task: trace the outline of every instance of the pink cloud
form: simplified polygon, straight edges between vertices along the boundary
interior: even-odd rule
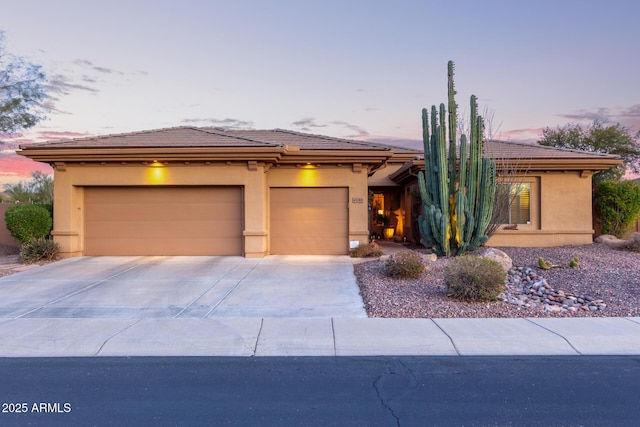
[[[4,184],[11,183],[15,183],[22,180],[30,179],[31,175],[34,171],[40,171],[47,174],[51,174],[53,170],[48,164],[37,162],[14,153],[22,145],[27,145],[33,143],[88,136],[88,134],[75,132],[63,131],[43,130],[41,131],[31,131],[20,134],[11,135],[10,139],[6,136],[2,139],[3,143],[0,147],[0,192]]]
[[[15,154],[10,154],[0,158],[0,191],[3,184],[10,183],[15,183],[19,181],[29,179],[33,171],[40,171],[46,174],[53,174],[53,169],[48,164],[37,162],[22,156]]]

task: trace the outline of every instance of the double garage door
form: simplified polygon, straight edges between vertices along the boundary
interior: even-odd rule
[[[196,186],[191,187],[85,187],[85,255],[243,255],[243,193],[241,187]],[[348,246],[348,188],[271,188],[270,193],[269,240],[271,254],[346,254]]]

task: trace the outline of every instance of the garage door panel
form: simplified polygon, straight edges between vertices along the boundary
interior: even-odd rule
[[[87,207],[86,214],[90,221],[99,222],[117,222],[121,223],[125,222],[166,221],[182,221],[187,222],[192,221],[211,222],[213,215],[218,220],[236,220],[238,213],[238,207],[226,204],[222,205],[211,204],[209,205],[200,204],[196,205],[192,204],[181,204],[180,208],[176,209],[166,209],[167,201],[163,205],[145,206],[136,205],[135,209],[130,209],[131,205],[121,204],[108,206],[108,205]],[[126,217],[121,215],[122,211],[127,211]]]
[[[346,254],[348,246],[348,188],[272,188],[270,194],[270,253],[275,254],[292,254],[327,255]]]
[[[182,254],[186,253],[192,256],[211,256],[211,247],[210,242],[206,239],[194,239],[186,240],[182,238],[175,239],[167,238],[164,243],[171,246],[173,251],[178,254]],[[118,248],[124,245],[128,247],[134,247],[138,246],[142,243],[145,247],[153,247],[155,244],[155,239],[148,239],[145,243],[144,239],[137,237],[134,239],[119,239],[111,241],[108,239],[101,240],[93,245],[93,250],[97,253],[101,254],[113,252],[114,248]],[[241,249],[240,244],[237,239],[233,239],[226,242],[221,242],[220,247],[216,251],[216,255],[223,256],[236,256]],[[128,253],[125,255],[167,255],[162,253],[144,253]]]
[[[85,254],[90,255],[242,255],[242,193],[240,187],[91,187],[85,189]]]
[[[303,221],[280,221],[272,223],[272,227],[286,229],[287,234],[290,235],[299,237],[306,237],[323,238],[329,235],[335,234],[335,237],[344,238],[348,232],[346,224],[343,222],[328,221],[323,224],[323,226],[318,226],[318,222],[311,220],[305,220]]]

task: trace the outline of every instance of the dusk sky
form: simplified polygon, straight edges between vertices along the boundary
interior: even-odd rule
[[[47,90],[50,109],[45,120],[24,135],[2,136],[4,143],[0,148],[0,185],[26,178],[33,169],[51,170],[13,153],[19,143],[189,125],[241,128],[281,128],[326,135],[407,145],[421,138],[421,108],[446,101],[446,63],[452,59],[456,65],[457,100],[462,112],[468,112],[469,95],[478,95],[480,111],[490,111],[492,137],[506,140],[537,141],[545,128],[573,122],[588,124],[596,118],[640,130],[640,59],[638,55],[640,2],[629,0],[541,0],[533,2],[507,1],[354,0],[294,1],[247,0],[219,1],[114,0],[99,2],[80,0],[0,0],[0,30],[4,31],[7,51],[42,65],[48,77]]]

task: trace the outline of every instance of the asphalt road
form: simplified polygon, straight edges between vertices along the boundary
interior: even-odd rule
[[[349,358],[345,357],[259,358],[0,358],[0,394],[2,402],[0,425],[120,425],[177,425],[302,426],[306,425],[365,426],[636,426],[640,421],[640,356],[576,357],[388,357]]]

